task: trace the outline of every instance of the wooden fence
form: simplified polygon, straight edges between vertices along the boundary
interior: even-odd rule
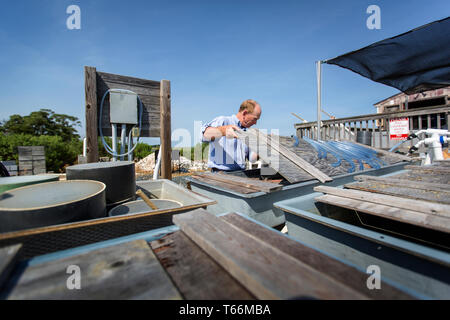
[[[408,118],[410,133],[423,129],[433,128],[442,129],[448,129],[448,125],[450,121],[450,105],[422,108],[413,110],[399,111],[335,119],[321,121],[321,140],[346,140],[357,141],[358,132],[370,132],[371,136],[371,146],[384,149],[388,149],[395,145],[399,141],[391,141],[389,135],[389,120],[399,118]],[[295,124],[296,133],[299,138],[306,137],[316,139],[317,135],[317,122],[305,122],[307,123]],[[415,142],[411,140],[410,145]]]

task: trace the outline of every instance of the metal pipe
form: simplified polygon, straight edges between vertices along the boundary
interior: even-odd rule
[[[317,136],[316,140],[321,140],[321,68],[322,60],[321,62],[320,60],[316,62],[317,70]]]
[[[121,129],[121,150],[120,152],[121,156],[120,158],[122,162],[124,159],[125,148],[126,142],[126,124],[122,124]]]
[[[133,141],[132,130],[134,129],[131,129],[129,134],[128,141],[128,151],[132,150],[133,145]],[[133,151],[132,151],[128,153],[128,161],[133,161]]]

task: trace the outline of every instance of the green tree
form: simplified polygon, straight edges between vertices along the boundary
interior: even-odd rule
[[[53,136],[59,136],[64,141],[69,142],[74,138],[80,139],[75,127],[82,125],[81,124],[77,117],[64,114],[57,114],[53,111],[49,109],[41,109],[38,111],[33,112],[26,116],[21,116],[16,114],[11,116],[9,120],[1,122],[0,131],[4,134],[26,134],[38,136],[44,135]]]
[[[44,146],[46,161],[46,167],[47,171],[60,172],[64,172],[64,167],[75,163],[78,155],[82,152],[82,141],[75,138],[69,142],[65,141],[59,136],[54,136],[44,135],[38,136],[27,134],[10,134],[8,135],[0,135],[0,160],[18,160],[18,146]]]
[[[63,114],[58,114],[49,109],[41,109],[26,116],[14,115],[10,116],[9,120],[3,121],[0,125],[0,160],[18,160],[18,146],[44,146],[46,157],[46,167],[47,171],[60,172],[64,171],[65,166],[75,164],[78,154],[82,153],[82,142],[75,128],[80,125],[80,121],[76,117]]]

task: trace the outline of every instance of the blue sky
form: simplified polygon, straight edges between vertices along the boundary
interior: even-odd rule
[[[26,115],[41,108],[47,108],[78,117],[83,125],[78,131],[84,136],[84,65],[94,66],[100,71],[156,80],[167,79],[171,81],[172,97],[172,131],[184,127],[194,136],[194,121],[208,121],[217,116],[234,114],[243,100],[251,98],[261,103],[263,114],[256,127],[266,129],[279,129],[281,135],[294,134],[294,124],[299,120],[292,116],[293,111],[308,120],[316,120],[316,93],[315,60],[331,58],[448,16],[450,12],[450,2],[443,0],[375,1],[356,0],[340,1],[274,1],[252,0],[190,1],[42,0],[14,1],[3,1],[0,16],[0,119],[8,119],[11,114]],[[338,117],[375,113],[374,103],[399,92],[398,90],[372,81],[333,65],[324,65],[323,70],[323,109]],[[66,8],[73,3],[81,8],[81,30],[69,30],[66,26],[67,15]],[[381,10],[381,30],[369,30],[366,25],[368,5],[377,4]]]

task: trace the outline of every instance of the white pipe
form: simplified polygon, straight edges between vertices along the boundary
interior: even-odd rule
[[[87,151],[87,140],[86,136],[83,140],[83,157],[86,157]]]
[[[159,175],[159,171],[161,160],[161,149],[160,147],[158,154],[157,161],[155,167],[153,176],[153,180],[157,180]]]
[[[316,62],[317,68],[317,136],[316,140],[321,140],[321,67],[322,61],[318,61]]]
[[[113,161],[117,161],[117,124],[113,123],[111,124],[112,128],[112,149]]]

